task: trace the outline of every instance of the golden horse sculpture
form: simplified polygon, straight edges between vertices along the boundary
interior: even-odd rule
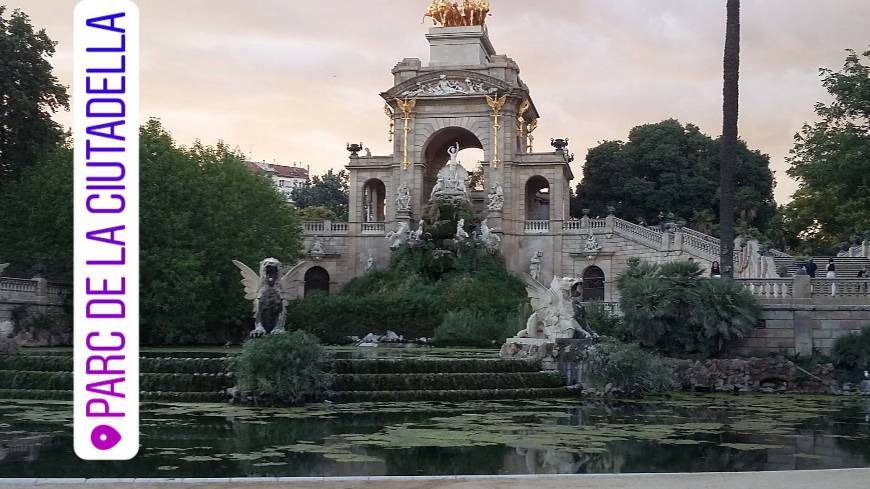
[[[490,3],[486,0],[463,0],[461,7],[458,2],[452,2],[448,0],[433,0],[423,18],[424,22],[427,16],[432,19],[434,24],[444,27],[451,27],[483,25],[490,11]]]

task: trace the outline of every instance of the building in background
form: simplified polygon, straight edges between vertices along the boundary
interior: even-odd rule
[[[308,182],[309,176],[309,169],[298,166],[289,166],[260,162],[246,161],[246,167],[251,171],[255,173],[269,175],[275,188],[284,195],[288,202],[292,202],[291,196],[293,189],[303,186]]]

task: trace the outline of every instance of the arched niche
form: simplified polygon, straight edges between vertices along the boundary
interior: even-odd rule
[[[470,130],[455,126],[441,129],[432,134],[423,147],[422,160],[424,164],[422,204],[426,203],[436,182],[438,173],[449,160],[448,148],[459,142],[460,155],[466,154],[465,150],[471,148],[483,150],[483,145],[477,136]],[[473,172],[478,161],[464,161],[461,156],[459,160],[469,172]]]
[[[582,280],[582,299],[584,302],[593,301],[604,301],[605,297],[605,275],[602,269],[593,265],[586,268],[583,273]]]
[[[308,296],[312,293],[322,293],[329,294],[330,290],[330,275],[323,267],[316,266],[307,270],[304,277],[304,296]]]
[[[385,222],[386,186],[380,179],[374,178],[368,180],[363,184],[362,199],[363,222]]]
[[[525,186],[525,220],[550,220],[550,185],[548,180],[542,176],[536,175],[528,179]]]

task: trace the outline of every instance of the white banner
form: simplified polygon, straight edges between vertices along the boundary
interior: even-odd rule
[[[74,11],[73,133],[75,146],[74,189],[74,450],[80,458],[90,460],[126,460],[135,456],[139,448],[139,29],[139,10],[131,0],[82,0]]]

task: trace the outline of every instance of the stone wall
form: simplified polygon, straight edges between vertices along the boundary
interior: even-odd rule
[[[29,279],[20,279],[4,277],[0,277],[0,334],[7,336],[11,335],[14,329],[16,320],[20,321],[41,316],[45,316],[61,318],[65,316],[67,311],[66,299],[70,292],[68,285],[50,283],[41,278]],[[37,346],[63,344],[68,344],[71,340],[71,328],[65,327],[60,329],[52,327],[50,331],[30,331],[20,332],[13,338],[15,343],[26,346]]]
[[[870,326],[870,306],[862,305],[828,305],[794,304],[771,305],[763,305],[762,320],[747,338],[733,343],[729,348],[729,352],[741,355],[762,355],[772,353],[808,355],[815,352],[829,356],[836,338]]]
[[[804,370],[783,356],[750,358],[696,360],[665,358],[665,363],[673,370],[675,378],[680,387],[686,390],[721,392],[776,392],[780,391],[826,393],[838,393],[839,385],[833,375],[834,369],[832,364],[817,365],[811,372]]]

